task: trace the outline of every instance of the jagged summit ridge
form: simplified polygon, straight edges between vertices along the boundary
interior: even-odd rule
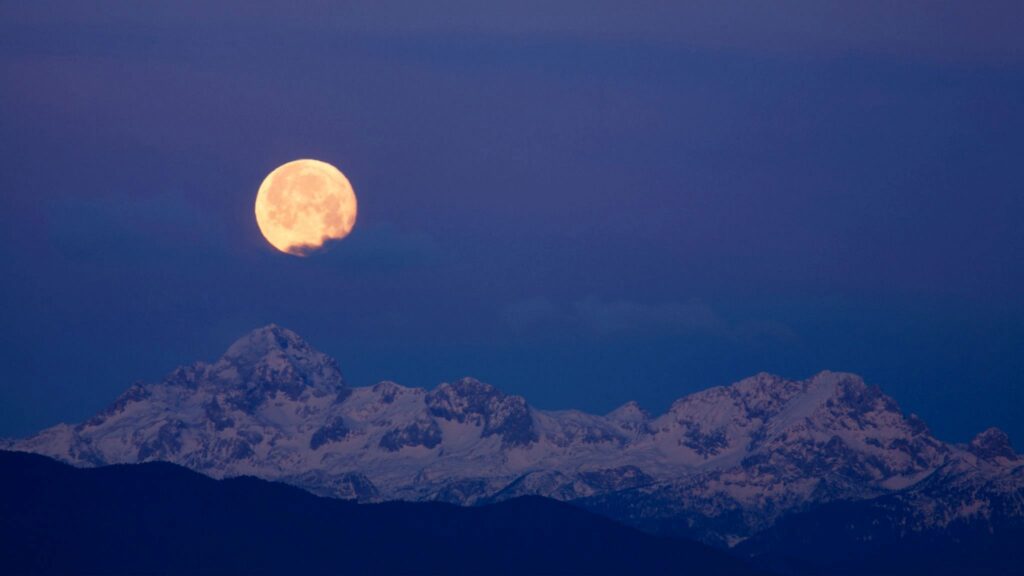
[[[452,421],[463,423],[468,422],[481,427],[481,438],[499,434],[505,446],[524,446],[536,441],[537,435],[529,407],[523,397],[506,395],[491,385],[467,377],[452,383],[443,383],[426,395],[425,400],[430,415]]]
[[[212,363],[200,362],[176,368],[160,384],[193,389],[203,388],[213,394],[224,393],[238,400],[240,395],[255,405],[281,391],[294,400],[306,392],[316,395],[333,394],[346,395],[348,390],[337,362],[332,358],[316,350],[293,331],[271,324],[252,331],[235,341],[219,359]]]
[[[211,368],[213,376],[220,382],[237,383],[250,387],[280,389],[294,395],[301,392],[296,385],[302,388],[311,387],[324,392],[335,392],[344,389],[345,385],[340,369],[334,359],[314,349],[294,332],[273,324],[248,333],[231,345],[225,353]]]
[[[980,458],[991,460],[1003,459],[1011,461],[1015,461],[1019,458],[1014,450],[1008,435],[1002,429],[991,427],[980,433],[973,438],[969,444],[968,449],[969,451]]]
[[[572,410],[550,411],[535,409],[524,398],[468,377],[425,390],[387,381],[365,388],[348,388],[336,362],[289,330],[272,324],[241,337],[217,361],[178,368],[161,382],[133,385],[106,410],[77,426],[59,425],[13,444],[16,449],[41,453],[80,465],[168,460],[216,477],[250,475],[293,483],[320,494],[364,500],[441,500],[470,505],[529,493],[576,501],[633,523],[669,521],[699,527],[701,539],[733,542],[769,525],[783,514],[832,500],[869,498],[922,486],[925,479],[942,477],[984,486],[997,482],[999,494],[1019,489],[1022,468],[1005,435],[990,429],[966,447],[949,445],[934,438],[920,419],[903,414],[894,400],[853,374],[826,371],[800,381],[765,373],[679,398],[664,414],[652,415],[630,402],[604,416]]]
[[[298,361],[320,354],[309,346],[307,342],[294,332],[275,324],[270,324],[249,332],[232,343],[222,356],[221,360],[234,363],[254,363],[261,358],[276,355]]]

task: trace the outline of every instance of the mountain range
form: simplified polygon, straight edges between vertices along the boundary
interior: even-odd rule
[[[179,466],[160,462],[80,469],[38,455],[0,451],[0,572],[7,574],[173,574],[192,575],[257,574],[688,574],[743,576],[755,574],[745,563],[704,545],[649,535],[561,502],[535,497],[518,498],[488,506],[464,507],[438,503],[402,503],[361,504],[316,496],[291,486],[245,477],[217,481]]]
[[[712,388],[680,398],[664,413],[653,416],[631,401],[605,415],[536,409],[524,399],[468,377],[427,390],[385,381],[369,387],[349,387],[336,362],[287,329],[272,324],[241,337],[216,361],[177,368],[161,382],[134,384],[108,408],[81,424],[54,426],[28,438],[5,442],[6,449],[40,453],[80,467],[166,460],[216,478],[250,476],[292,484],[318,495],[368,502],[399,500],[481,505],[531,495],[566,501],[656,534],[688,538],[766,558],[784,545],[768,545],[799,524],[827,506],[855,506],[856,514],[897,525],[892,538],[1004,532],[1024,523],[1024,463],[1001,430],[988,429],[963,446],[936,439],[921,418],[903,413],[894,400],[856,375],[826,371],[800,381],[762,373],[728,386]],[[796,572],[804,564],[772,560]]]

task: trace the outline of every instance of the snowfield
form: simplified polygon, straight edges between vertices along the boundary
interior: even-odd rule
[[[438,500],[471,505],[530,493],[575,502],[634,524],[731,545],[772,524],[779,516],[825,502],[899,494],[917,510],[921,529],[960,520],[987,521],[995,514],[1024,517],[1024,467],[1002,432],[990,428],[965,446],[947,444],[933,437],[919,418],[902,414],[895,401],[854,374],[823,372],[799,382],[763,373],[728,386],[709,389],[678,399],[665,414],[650,416],[632,401],[606,415],[534,409],[522,398],[469,378],[425,390],[385,381],[365,389],[346,386],[337,363],[288,330],[271,324],[239,339],[218,361],[179,368],[159,383],[133,385],[106,410],[77,426],[61,424],[9,445],[11,449],[40,453],[80,466],[164,460],[216,477],[247,475],[294,484],[318,494],[358,500]]]

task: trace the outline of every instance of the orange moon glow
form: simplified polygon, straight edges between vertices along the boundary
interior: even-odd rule
[[[357,213],[357,200],[351,184],[341,171],[326,162],[309,159],[300,159],[279,166],[264,179],[257,194],[255,209],[257,223],[266,240],[279,251],[298,256],[304,256],[322,247],[326,241],[341,239],[348,235],[355,224]]]

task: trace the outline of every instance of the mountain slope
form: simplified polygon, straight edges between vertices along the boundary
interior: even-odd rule
[[[319,494],[370,502],[394,499],[479,504],[530,494],[570,501],[653,532],[684,536],[730,546],[772,526],[778,519],[832,501],[863,500],[899,493],[931,478],[952,495],[961,481],[977,484],[982,494],[1010,494],[1021,490],[1020,474],[1009,473],[1024,465],[996,430],[972,446],[949,445],[933,437],[921,419],[903,414],[894,400],[852,374],[824,372],[802,381],[762,373],[732,385],[705,390],[677,400],[665,414],[652,416],[631,402],[602,417],[577,411],[546,411],[470,377],[427,390],[386,382],[364,388],[347,387],[336,363],[284,328],[270,325],[244,336],[216,361],[179,368],[160,383],[134,385],[108,409],[80,425],[60,425],[9,445],[13,449],[45,454],[76,465],[170,461],[218,478],[246,475],[287,482]],[[935,474],[976,458],[978,449],[1002,453],[1002,460],[966,475]],[[986,521],[984,506],[950,507],[947,514]],[[914,500],[923,509],[939,501]]]
[[[702,545],[650,536],[559,502],[538,498],[517,499],[485,507],[467,508],[437,503],[393,503],[366,505],[318,497],[291,487],[249,478],[216,481],[173,464],[157,463],[79,469],[36,455],[0,451],[0,566],[5,574],[60,574],[83,573],[124,574],[541,574],[752,574],[741,562]]]
[[[1001,431],[990,429],[977,436],[965,450],[958,451],[927,478],[907,488],[871,499],[835,501],[783,517],[772,526],[738,545],[735,551],[785,574],[888,575],[923,573],[939,575],[1007,575],[1024,573],[1024,552],[1019,545],[1024,539],[1024,468]]]

